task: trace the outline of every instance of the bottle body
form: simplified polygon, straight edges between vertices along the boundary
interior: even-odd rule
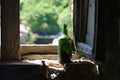
[[[72,39],[68,37],[63,37],[65,38],[61,38],[59,41],[58,52],[58,58],[60,63],[62,64],[67,63],[71,63],[72,51],[73,51],[72,47],[73,49],[73,44],[72,46],[73,42]]]
[[[73,40],[68,36],[67,25],[65,24],[64,23],[63,34],[64,37],[60,38],[58,42],[58,58],[60,63],[63,64],[67,63],[71,63],[72,51],[73,53],[74,49]]]

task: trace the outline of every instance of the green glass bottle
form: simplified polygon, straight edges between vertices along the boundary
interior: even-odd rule
[[[63,36],[60,40],[59,38],[58,45],[58,58],[60,63],[63,64],[67,63],[71,63],[72,51],[73,53],[74,49],[73,40],[68,36],[67,25],[65,24],[64,23],[63,34],[64,38]]]

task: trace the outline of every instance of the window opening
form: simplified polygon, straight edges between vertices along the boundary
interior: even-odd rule
[[[72,9],[71,11],[72,0],[54,0],[20,0],[20,43],[23,44],[57,44],[57,42],[52,42],[58,39],[61,35],[61,31],[63,27],[63,25],[65,22],[68,26],[69,35],[72,37],[73,31],[72,27],[73,23],[72,18]]]

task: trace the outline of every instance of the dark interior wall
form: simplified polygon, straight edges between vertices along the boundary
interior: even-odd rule
[[[119,47],[120,45],[120,17],[119,19]]]
[[[120,45],[120,0],[119,3],[119,12],[118,10],[119,18],[119,47]]]
[[[0,47],[1,45],[1,0],[0,2]],[[1,58],[1,48],[0,50],[0,60]]]
[[[101,18],[102,25],[101,26],[103,25],[104,27],[102,32],[104,33],[103,36],[104,37],[102,37],[102,33],[101,36],[101,38],[103,38],[106,38],[104,39],[103,40],[104,45],[100,47],[106,48],[104,49],[105,55],[105,61],[102,65],[103,70],[102,74],[103,80],[120,80],[120,52],[119,39],[118,35],[119,37],[119,0],[103,0],[99,1],[100,4],[98,5],[104,6],[100,8],[99,12],[103,18]],[[105,45],[106,47],[103,46]],[[104,31],[106,32],[103,32]],[[99,56],[100,58],[100,55]]]
[[[95,33],[96,31],[95,37],[96,35],[95,42],[95,46],[94,44],[95,52],[95,56],[96,54],[95,60],[103,62],[105,62],[106,51],[107,45],[107,32],[108,20],[108,16],[109,12],[107,11],[108,5],[105,3],[108,3],[104,0],[96,0],[96,7],[97,7],[96,11],[97,17],[96,15],[97,19],[95,20],[97,20],[96,24],[97,22],[96,26],[97,26],[95,30],[96,30]]]

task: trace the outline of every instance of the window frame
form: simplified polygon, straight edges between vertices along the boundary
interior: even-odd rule
[[[86,37],[88,22],[88,17],[89,3],[91,1],[87,0],[83,1],[85,0],[74,0],[74,16],[73,14],[74,18],[73,16],[74,21],[73,19],[74,28],[73,26],[74,30],[75,42],[77,48],[78,48],[77,43],[78,42],[86,43]],[[89,57],[93,59],[95,56],[96,52],[96,48],[97,44],[96,46],[97,32],[97,14],[98,16],[97,11],[97,0],[94,1],[96,1],[95,4],[95,11],[94,15],[95,13],[94,17],[95,15],[94,30],[94,40],[92,52],[92,55],[89,55],[85,53],[83,53],[77,49],[77,52],[85,56]]]
[[[1,59],[6,60],[20,60],[21,58],[20,50],[23,48],[20,46],[20,40],[19,33],[20,35],[19,26],[20,26],[19,21],[20,23],[19,18],[19,0],[11,0],[13,1],[7,0],[1,0],[1,32],[2,30],[1,36],[1,40],[2,38],[1,43],[2,43],[1,46]],[[102,4],[102,2],[98,0],[96,0],[96,4],[94,5],[98,6],[95,8],[97,9],[96,14],[97,14],[98,18],[96,21],[95,19],[96,23],[95,25],[99,27],[96,28],[95,34],[96,32],[95,39],[94,49],[94,53],[97,57],[95,58],[99,60],[103,60],[103,58],[105,58],[106,43],[106,28],[105,21],[107,18],[106,14],[101,13],[105,11],[107,11],[101,7],[106,4]],[[80,21],[82,18],[80,12],[81,14],[80,9],[81,7],[80,2],[83,0],[73,0],[73,26],[74,40],[76,45],[77,40],[78,42],[81,36],[77,35],[79,34],[81,35],[80,31],[79,30],[81,25]],[[99,16],[98,16],[98,12],[99,12]],[[45,49],[47,50],[46,46]],[[38,49],[40,47],[39,45]],[[99,2],[99,6],[98,4]],[[105,35],[103,35],[104,33]],[[82,39],[84,39],[83,37]]]
[[[43,53],[41,54],[46,53],[44,54],[48,53],[57,54],[57,50],[58,44],[20,44],[20,54],[24,54],[33,53],[38,53],[40,54]],[[26,47],[27,49],[30,51],[26,51]],[[70,0],[72,1],[74,0]],[[72,20],[72,19],[71,18],[71,20]],[[33,48],[35,49],[32,49]],[[42,50],[41,51],[41,49],[42,49]]]
[[[39,53],[40,54],[40,53],[53,53],[53,54],[57,54],[57,47],[58,47],[58,44],[30,44],[28,45],[27,43],[25,46],[24,44],[20,44],[20,52],[21,54],[27,54],[27,53]],[[29,51],[26,51],[26,49],[23,48],[27,48],[28,49],[29,48]],[[70,1],[73,2],[73,0]],[[70,6],[73,7],[73,5]],[[40,49],[43,49],[43,50],[40,50]],[[34,48],[34,50],[32,48]],[[72,12],[72,9],[71,12]],[[36,52],[35,51],[36,50]],[[73,9],[73,8],[72,8]],[[72,20],[72,19],[71,19]],[[39,50],[38,49],[39,49]],[[33,50],[33,51],[32,50]]]
[[[106,37],[107,35],[106,30],[107,32],[106,23],[107,15],[102,13],[105,11],[107,11],[102,7],[103,5],[107,6],[104,4],[102,4],[102,1],[96,0],[95,1],[95,15],[94,30],[95,30],[94,33],[94,39],[92,51],[92,55],[89,55],[85,53],[85,55],[83,52],[83,54],[79,51],[78,50],[76,51],[82,55],[97,61],[103,62],[105,61],[106,49],[107,45],[106,43],[107,37]],[[87,23],[86,19],[83,20],[82,18],[84,17],[81,17],[86,15],[87,17],[85,18],[88,18],[87,14],[88,14],[86,10],[86,14],[84,14],[84,8],[86,8],[86,7],[82,7],[82,4],[86,4],[86,6],[89,6],[87,5],[89,2],[88,0],[88,3],[86,3],[82,0],[74,0],[73,19],[73,23],[74,33],[76,48],[77,46],[77,42],[85,42],[86,38],[85,37],[86,33],[87,25],[84,25]],[[87,10],[89,9],[85,9]]]

